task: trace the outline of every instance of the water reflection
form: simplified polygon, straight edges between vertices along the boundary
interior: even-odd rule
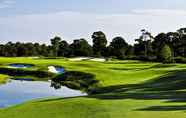
[[[17,104],[30,100],[39,98],[50,97],[68,97],[83,96],[87,94],[80,92],[82,91],[73,90],[66,87],[62,87],[62,88],[57,90],[49,86],[52,84],[50,82],[32,81],[26,81],[10,80],[12,81],[5,83],[7,84],[1,85],[0,86],[0,107],[5,107]]]
[[[29,64],[25,64],[15,63],[13,64],[9,64],[10,67],[17,68],[30,68],[34,66],[35,65]]]

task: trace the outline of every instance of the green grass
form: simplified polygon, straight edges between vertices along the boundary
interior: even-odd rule
[[[2,83],[6,82],[6,81],[8,77],[7,75],[0,74],[0,83]]]
[[[137,118],[182,118],[186,118],[186,64],[168,64],[164,65],[159,63],[151,63],[135,61],[119,61],[101,62],[81,61],[75,62],[69,61],[65,59],[42,59],[20,58],[0,58],[1,66],[6,67],[7,64],[14,63],[28,63],[36,65],[35,70],[47,70],[47,65],[59,65],[65,67],[67,70],[78,71],[94,74],[97,80],[99,80],[102,87],[99,90],[100,94],[85,97],[65,98],[59,98],[36,100],[25,103],[15,106],[3,109],[0,109],[0,118],[37,118],[35,117],[44,118]]]

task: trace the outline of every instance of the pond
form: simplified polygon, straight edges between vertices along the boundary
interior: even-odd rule
[[[5,84],[1,85],[0,86],[0,107],[6,107],[18,104],[31,100],[40,98],[53,97],[63,97],[63,98],[67,97],[84,96],[87,94],[85,93],[80,92],[82,91],[73,90],[66,87],[62,87],[62,88],[57,90],[51,87],[50,88],[51,84],[50,82],[35,81],[11,80]]]
[[[15,63],[13,64],[9,64],[9,67],[16,68],[30,68],[34,66],[35,65],[29,64],[23,64],[19,63]]]

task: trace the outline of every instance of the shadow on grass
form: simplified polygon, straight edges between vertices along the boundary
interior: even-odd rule
[[[63,75],[59,75],[55,78],[53,80],[54,84],[62,86],[63,85],[67,86],[67,87],[76,89],[80,90],[84,90],[91,93],[87,98],[95,98],[103,100],[112,100],[125,99],[146,100],[162,100],[166,102],[186,102],[186,70],[181,70],[183,71],[172,71],[166,75],[138,84],[130,84],[114,86],[105,87],[101,87],[97,86],[98,82],[98,81],[95,80],[95,76],[89,73],[79,72],[75,71],[71,71],[67,72]],[[177,105],[175,106],[151,106],[146,108],[138,109],[136,110],[139,111],[173,111],[186,110],[186,105]],[[38,102],[46,102],[60,100],[65,99],[63,98],[57,98],[55,99],[42,100]],[[64,98],[67,99],[69,98]]]
[[[158,65],[149,66],[151,67],[147,67],[141,68],[143,67],[139,68],[135,67],[127,68],[109,68],[113,70],[126,71],[131,71],[129,70],[133,71],[132,70],[136,71],[140,71],[150,69],[160,69],[167,68],[174,67],[177,65],[173,64],[156,64]]]
[[[178,105],[180,106],[176,105],[178,106],[174,105],[176,106],[154,106],[142,109],[138,109],[136,110],[145,111],[177,111],[184,110],[182,111],[186,110],[186,105]]]
[[[122,71],[133,71],[134,70],[135,71],[139,71],[143,69],[141,68],[108,68],[114,70],[115,70],[119,71],[117,70]]]
[[[58,98],[53,98],[43,99],[35,102],[53,102],[67,99],[75,98],[79,97],[78,98],[80,97],[78,96],[74,97],[66,97],[62,98],[64,97]]]
[[[87,96],[87,97],[91,97],[99,99],[110,99],[114,100],[119,99],[127,99],[146,100],[163,100],[169,102],[185,102],[186,100],[186,90],[185,92],[186,86],[186,71],[184,70],[180,71],[178,71],[172,72],[166,75],[143,83],[137,84],[130,84],[126,85],[112,86],[101,88],[98,89],[96,95]],[[141,109],[138,110],[158,111],[167,110],[167,111],[180,110],[186,110],[186,106],[152,106],[152,107]]]

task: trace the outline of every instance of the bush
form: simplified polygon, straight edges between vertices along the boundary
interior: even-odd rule
[[[177,57],[173,60],[177,63],[186,63],[186,58],[182,57]]]
[[[173,61],[172,57],[172,53],[171,49],[168,45],[164,44],[166,45],[162,46],[162,48],[161,48],[159,53],[158,56],[158,60],[159,60],[164,63],[172,63]]]

